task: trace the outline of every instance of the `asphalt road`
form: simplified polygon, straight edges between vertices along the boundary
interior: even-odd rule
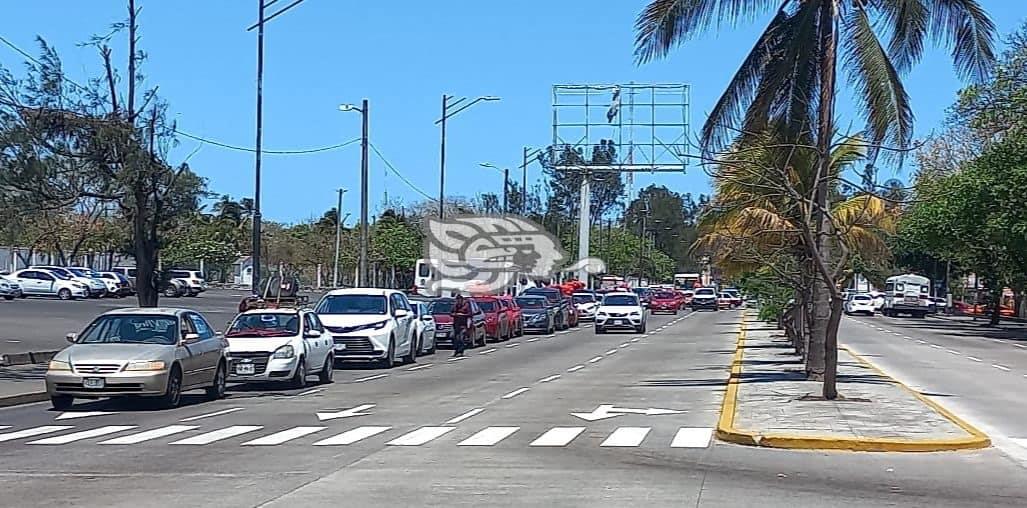
[[[79,332],[99,314],[113,309],[138,306],[136,297],[119,299],[87,299],[71,301],[43,298],[16,299],[11,301],[0,300],[0,354],[17,353],[36,351],[58,350],[66,346],[65,336],[69,332]],[[223,329],[237,312],[238,305],[244,293],[237,290],[210,290],[196,297],[160,298],[160,305],[171,307],[185,307],[199,311],[219,330]]]
[[[740,318],[736,311],[651,317],[649,334],[596,335],[587,327],[551,336],[529,336],[472,350],[465,359],[452,362],[445,351],[387,371],[360,367],[337,371],[336,383],[300,391],[258,387],[236,388],[225,401],[208,402],[193,394],[179,410],[152,410],[129,402],[100,401],[77,404],[70,419],[43,403],[0,409],[0,472],[0,493],[20,507],[65,505],[125,507],[180,506],[612,506],[819,506],[1023,506],[1027,501],[1022,468],[997,450],[913,455],[790,452],[747,448],[711,441]],[[317,414],[361,407],[363,415],[319,421]]]

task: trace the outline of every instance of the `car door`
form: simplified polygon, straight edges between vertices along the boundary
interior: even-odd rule
[[[182,380],[183,388],[189,387],[198,384],[197,378],[199,369],[202,367],[202,345],[200,339],[185,340],[186,336],[192,334],[198,335],[195,323],[188,315],[182,315],[179,321],[180,325],[180,337],[182,338],[177,355],[182,369]]]
[[[307,368],[308,372],[319,371],[325,362],[325,358],[329,350],[328,339],[323,335],[323,331],[312,312],[304,313],[303,326],[304,329],[303,338],[308,354],[307,359]],[[318,337],[308,337],[309,332],[315,332]]]
[[[56,276],[49,273],[38,271],[33,271],[36,286],[37,294],[48,295],[56,295],[59,289],[58,281]]]
[[[36,277],[36,271],[26,270],[19,273],[15,276],[15,279],[20,285],[24,294],[30,294],[35,295],[40,293],[39,285],[40,281]]]
[[[393,293],[390,297],[393,309],[393,317],[399,309],[407,312],[406,316],[400,317],[395,317],[397,324],[397,349],[408,352],[409,353],[414,346],[412,340],[414,328],[413,324],[415,317],[405,296],[399,293]]]
[[[189,313],[188,316],[192,322],[199,336],[198,344],[200,351],[200,359],[196,375],[197,383],[204,385],[208,385],[212,383],[214,379],[218,365],[222,357],[221,339],[217,337],[212,327],[207,323],[203,317],[195,313]]]

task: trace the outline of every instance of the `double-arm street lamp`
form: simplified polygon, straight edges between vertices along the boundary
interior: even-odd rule
[[[443,93],[442,100],[442,117],[434,123],[441,124],[440,174],[439,207],[439,219],[443,218],[444,214],[445,163],[446,143],[446,123],[447,119],[467,109],[477,103],[483,101],[497,101],[501,98],[494,96],[481,96],[465,104],[466,97],[451,101],[454,97]]]
[[[532,160],[540,159],[544,149],[536,148],[533,149],[526,146],[523,149],[523,161],[520,167],[522,171],[522,183],[520,208],[520,212],[522,216],[526,214],[527,206],[527,168]]]
[[[359,112],[362,117],[361,156],[361,172],[360,191],[361,195],[360,216],[360,236],[357,287],[367,287],[368,265],[368,247],[369,243],[368,220],[369,169],[368,152],[368,131],[369,103],[367,99],[363,99],[360,107],[350,104],[343,104],[339,106],[339,110],[344,112],[353,111]]]
[[[509,213],[508,198],[509,176],[509,168],[500,168],[491,163],[480,163],[479,165],[486,168],[491,168],[502,172],[504,176],[503,183],[503,202],[502,209],[503,213]]]

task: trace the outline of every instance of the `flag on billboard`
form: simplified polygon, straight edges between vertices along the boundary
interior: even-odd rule
[[[620,88],[618,87],[614,89],[614,90],[611,104],[607,112],[608,123],[612,123],[613,119],[618,115],[621,103],[620,94]]]

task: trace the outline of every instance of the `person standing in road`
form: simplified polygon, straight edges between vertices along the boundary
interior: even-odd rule
[[[464,336],[468,329],[468,324],[472,316],[470,302],[461,295],[457,293],[451,314],[453,323],[453,333],[454,357],[458,357],[463,356],[466,345]]]

